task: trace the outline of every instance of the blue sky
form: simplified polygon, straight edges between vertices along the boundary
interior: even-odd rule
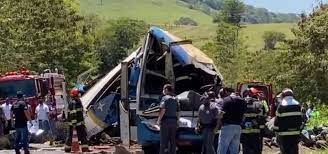
[[[242,0],[247,4],[248,4],[252,5],[256,7],[261,7],[266,8],[271,11],[273,12],[290,13],[294,13],[311,12],[312,8],[318,4],[318,1],[322,1],[321,0]],[[323,0],[325,2],[327,2],[328,0]]]

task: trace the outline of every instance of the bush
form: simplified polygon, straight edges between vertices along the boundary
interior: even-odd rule
[[[277,42],[284,41],[286,37],[286,35],[284,33],[272,31],[268,31],[264,32],[263,36],[262,36],[264,40],[265,45],[264,48],[265,49],[271,49],[269,50],[275,49],[275,46]]]
[[[194,26],[198,26],[198,23],[192,19],[188,17],[180,17],[180,19],[175,21],[174,22],[175,25],[187,25]]]
[[[317,105],[315,108],[316,113],[309,121],[308,126],[309,128],[313,128],[314,126],[327,125],[328,125],[328,114],[327,105]]]

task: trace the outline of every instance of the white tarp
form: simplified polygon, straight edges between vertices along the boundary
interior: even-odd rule
[[[45,131],[41,129],[39,129],[39,124],[34,120],[32,120],[32,124],[31,124],[28,122],[27,124],[28,130],[30,134],[34,134],[38,136],[39,135],[43,133]]]

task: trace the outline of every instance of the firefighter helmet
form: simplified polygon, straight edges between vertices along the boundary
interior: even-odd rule
[[[292,96],[293,98],[294,94],[293,92],[290,88],[287,88],[283,89],[283,90],[281,94],[282,99],[283,98],[288,96]]]
[[[70,92],[70,96],[73,97],[78,97],[80,93],[80,92],[77,88],[73,88]]]

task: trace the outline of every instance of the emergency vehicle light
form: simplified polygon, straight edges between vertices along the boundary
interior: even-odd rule
[[[15,71],[11,72],[6,72],[5,74],[6,76],[13,75],[17,75],[17,72]]]

